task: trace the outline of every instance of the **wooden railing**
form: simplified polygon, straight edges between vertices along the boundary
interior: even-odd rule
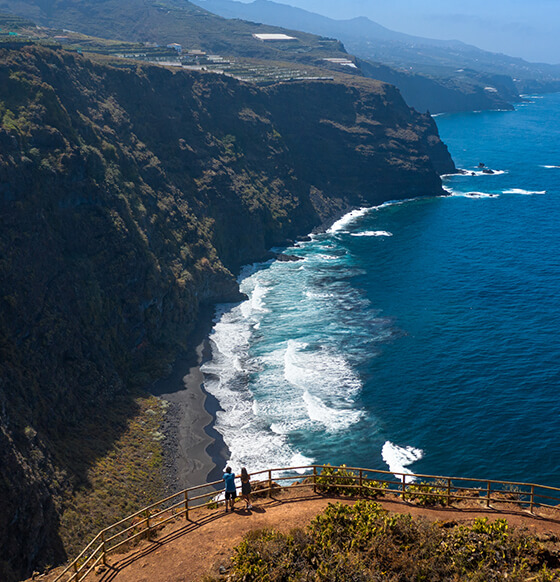
[[[290,490],[300,487],[312,487],[315,492],[354,494],[358,496],[373,497],[390,494],[396,495],[404,501],[417,499],[434,502],[450,506],[456,501],[476,500],[486,507],[500,510],[492,504],[515,504],[522,510],[534,513],[535,508],[558,509],[560,519],[560,488],[520,482],[426,475],[415,475],[379,470],[341,466],[307,465],[307,466],[271,469],[251,473],[253,488],[257,495],[270,495],[289,484]],[[151,538],[157,528],[170,521],[182,518],[189,520],[189,512],[200,506],[217,507],[224,501],[216,499],[223,486],[223,480],[188,488],[144,508],[99,532],[77,557],[53,581],[82,582],[99,564],[108,565],[108,555],[131,544],[140,538]]]

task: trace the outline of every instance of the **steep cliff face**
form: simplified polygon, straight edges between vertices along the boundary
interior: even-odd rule
[[[33,566],[56,563],[65,557],[57,532],[61,502],[84,477],[84,454],[103,454],[88,438],[85,421],[103,426],[105,408],[126,397],[131,386],[148,382],[180,348],[185,348],[201,304],[240,299],[233,273],[240,265],[263,256],[268,248],[318,225],[350,205],[379,203],[385,200],[443,193],[437,172],[453,172],[454,166],[432,120],[409,109],[392,86],[358,79],[348,85],[332,82],[295,83],[259,89],[222,76],[170,71],[160,67],[108,67],[73,54],[31,46],[0,49],[0,357],[0,578],[10,580],[29,573]]]
[[[383,64],[360,60],[359,64],[362,71],[365,76],[393,84],[398,87],[407,103],[419,111],[429,111],[433,113],[469,111],[478,110],[513,110],[511,103],[521,100],[511,77],[468,70],[462,72],[451,71],[446,78],[443,74],[431,77],[426,74],[417,74],[397,69]]]

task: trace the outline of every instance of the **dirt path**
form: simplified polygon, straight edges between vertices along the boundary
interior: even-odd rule
[[[92,578],[102,582],[192,582],[200,580],[206,574],[218,574],[220,566],[227,567],[233,549],[248,531],[268,527],[283,531],[306,525],[331,502],[354,503],[354,499],[329,498],[313,494],[311,490],[287,491],[274,499],[264,499],[256,502],[252,511],[243,510],[244,503],[238,503],[236,513],[226,513],[221,509],[209,510],[203,509],[191,512],[191,522],[178,521],[160,532],[155,540],[142,542],[135,550],[123,555],[113,555],[110,560],[110,568]],[[486,516],[490,519],[506,518],[510,524],[525,527],[537,534],[550,533],[560,537],[560,516],[536,517],[512,507],[497,511],[485,508],[478,502],[456,508],[423,508],[397,500],[383,501],[382,505],[391,512],[404,513],[425,517],[430,520],[451,521],[462,523],[472,522],[475,517]]]

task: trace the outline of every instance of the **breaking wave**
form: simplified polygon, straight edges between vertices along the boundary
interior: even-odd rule
[[[390,471],[397,473],[403,473],[412,476],[407,478],[407,482],[412,482],[415,480],[414,473],[407,467],[423,458],[424,454],[422,450],[411,446],[403,447],[397,445],[389,441],[386,441],[382,449],[382,457],[384,461],[388,466]]]
[[[546,194],[546,190],[539,191],[520,189],[522,188],[511,188],[513,189],[508,189],[503,191],[504,194],[510,194],[529,195]]]

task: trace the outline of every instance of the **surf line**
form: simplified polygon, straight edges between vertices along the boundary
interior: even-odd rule
[[[296,335],[286,336],[284,343],[272,342],[266,354],[252,352],[253,339],[266,333],[267,320],[274,315],[273,300],[269,300],[278,281],[285,280],[288,273],[305,269],[322,255],[313,252],[313,245],[322,244],[341,233],[348,233],[360,218],[385,206],[407,202],[399,200],[372,207],[355,209],[336,221],[325,233],[312,235],[309,240],[296,243],[294,247],[302,250],[303,260],[298,262],[270,260],[245,266],[237,279],[241,289],[249,298],[242,303],[217,306],[214,327],[209,339],[212,347],[212,358],[202,366],[205,390],[217,399],[222,409],[216,412],[215,427],[221,434],[230,452],[232,465],[246,466],[249,471],[261,470],[273,464],[280,466],[304,465],[314,462],[290,442],[291,431],[318,431],[336,432],[347,429],[362,417],[363,412],[355,409],[349,397],[361,389],[361,382],[334,346],[321,345],[315,341],[309,346]],[[397,454],[400,448],[393,444],[393,450],[387,447],[383,458],[392,470],[397,471],[421,458],[421,451],[415,454],[400,446],[404,453]],[[268,399],[254,379],[264,383],[283,384],[285,389],[293,392],[294,396],[280,406],[277,398]],[[344,394],[324,394],[322,388],[326,383],[314,373],[327,370],[331,376],[341,375],[339,384],[345,386]],[[366,231],[365,236],[392,236],[386,231]],[[310,254],[301,248],[310,245]]]

